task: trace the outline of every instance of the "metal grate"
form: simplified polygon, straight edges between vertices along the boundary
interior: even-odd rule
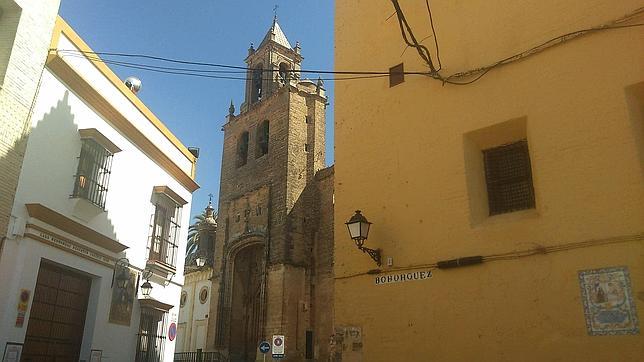
[[[86,199],[102,209],[105,207],[105,200],[108,187],[112,158],[112,154],[92,139],[83,139],[82,144],[72,197],[77,197]]]
[[[229,360],[219,352],[215,351],[213,352],[203,352],[199,349],[195,352],[176,352],[174,355],[174,362],[226,362]]]
[[[489,149],[483,151],[484,158],[489,207],[489,214],[494,215],[516,211],[535,207],[535,202],[527,140],[522,140],[517,142]]]
[[[135,362],[159,362],[163,359],[165,339],[165,325],[166,313],[155,309],[147,308],[141,308],[140,326],[139,330],[136,357]]]

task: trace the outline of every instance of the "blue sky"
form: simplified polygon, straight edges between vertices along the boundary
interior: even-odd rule
[[[259,44],[270,26],[273,18],[273,7],[277,5],[278,22],[291,43],[301,42],[304,69],[333,70],[333,0],[202,0],[186,1],[154,0],[112,0],[108,1],[62,0],[60,14],[96,52],[114,52],[147,54],[164,57],[242,66],[250,43]],[[232,98],[237,109],[243,100],[244,82],[240,80],[209,79],[163,74],[109,65],[122,79],[134,75],[141,79],[143,84],[139,97],[186,146],[200,147],[201,152],[197,168],[197,181],[202,187],[193,194],[192,215],[200,213],[206,205],[210,193],[214,194],[213,203],[217,208],[223,135],[221,131]],[[327,81],[326,86],[330,104],[327,110],[327,137],[326,142],[327,164],[333,164],[333,82]],[[318,75],[310,75],[313,80]]]

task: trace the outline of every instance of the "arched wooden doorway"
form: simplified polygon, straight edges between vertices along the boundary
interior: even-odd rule
[[[255,361],[258,343],[262,340],[262,329],[263,295],[262,291],[263,287],[265,266],[264,259],[264,246],[256,244],[245,247],[236,254],[233,265],[232,284],[232,291],[230,341],[229,352],[231,361]]]

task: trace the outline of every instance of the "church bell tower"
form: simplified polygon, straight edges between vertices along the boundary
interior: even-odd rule
[[[274,334],[285,335],[289,352],[285,360],[303,360],[308,352],[309,341],[316,327],[309,307],[313,302],[311,282],[315,276],[314,249],[315,221],[316,173],[325,166],[325,112],[327,100],[322,82],[300,78],[302,58],[299,42],[293,48],[275,18],[257,49],[251,45],[245,60],[248,66],[244,100],[237,115],[232,103],[223,128],[224,136],[220,189],[218,229],[213,261],[212,300],[208,325],[208,349],[220,351],[232,361],[254,361],[258,356],[257,346],[260,341],[269,339]]]

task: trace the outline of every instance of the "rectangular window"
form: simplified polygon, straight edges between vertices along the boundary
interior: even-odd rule
[[[72,197],[85,199],[104,210],[112,160],[112,153],[93,139],[91,138],[82,139],[81,149]]]
[[[307,143],[303,146],[305,146],[304,148],[305,152],[309,152],[310,151],[310,147],[308,143]]]
[[[485,177],[487,186],[489,209],[489,215],[496,215],[521,210],[535,208],[535,201],[527,139],[516,142],[488,149],[483,151],[485,171]]]
[[[161,310],[150,308],[141,308],[141,312],[139,332],[137,336],[138,341],[135,361],[140,362],[159,362],[163,360],[165,337],[166,332],[165,323],[167,313]]]
[[[160,262],[172,267],[175,266],[178,247],[178,235],[180,231],[180,220],[181,206],[174,201],[164,195],[158,194],[156,196],[155,211],[151,218],[150,232],[149,253],[149,261],[153,261]]]

